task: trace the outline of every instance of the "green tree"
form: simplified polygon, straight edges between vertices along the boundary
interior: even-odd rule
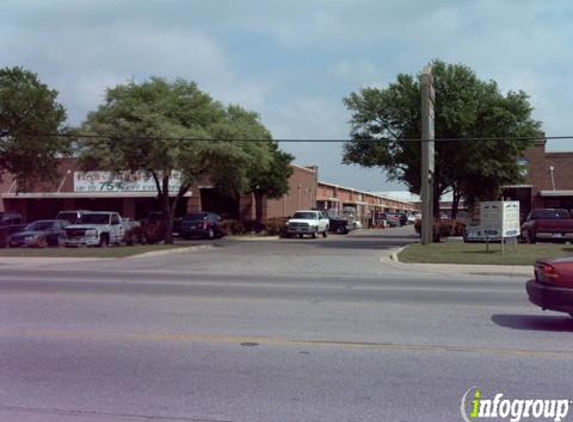
[[[471,203],[483,198],[495,197],[501,185],[518,182],[520,177],[517,160],[531,143],[511,138],[537,136],[541,124],[531,118],[532,108],[525,93],[521,91],[503,94],[494,81],[481,81],[468,66],[447,64],[438,60],[432,62],[435,92],[435,135],[437,139],[468,138],[499,138],[498,140],[448,141],[436,143],[434,182],[434,212],[438,212],[440,195],[452,190],[454,198],[453,218],[461,198]],[[420,193],[421,173],[421,143],[403,140],[421,138],[421,103],[419,77],[400,73],[396,80],[386,88],[365,88],[348,96],[343,101],[352,114],[351,123],[351,141],[345,144],[343,162],[347,164],[357,164],[367,167],[381,167],[386,171],[390,180],[398,180],[404,182],[412,193]]]
[[[161,207],[166,217],[165,243],[173,243],[172,228],[177,204],[192,185],[202,177],[208,176],[213,184],[231,192],[241,192],[248,188],[248,169],[257,163],[265,165],[270,158],[268,142],[247,142],[251,139],[270,138],[270,135],[259,121],[257,114],[248,112],[237,106],[225,107],[200,90],[195,83],[179,79],[172,82],[156,76],[140,84],[130,82],[107,90],[104,102],[97,110],[89,114],[80,131],[99,135],[95,138],[84,137],[80,144],[80,157],[84,169],[102,169],[112,171],[146,171],[154,178]],[[179,188],[170,195],[169,184],[178,173]]]
[[[26,188],[30,184],[38,180],[52,180],[57,176],[57,155],[68,151],[68,142],[64,138],[56,136],[45,136],[56,134],[63,130],[66,114],[64,107],[56,101],[58,93],[39,81],[37,75],[20,67],[0,69],[0,176],[7,171],[13,175],[18,183],[18,189]]]
[[[252,166],[249,172],[249,190],[253,193],[255,200],[256,228],[257,232],[261,232],[264,201],[265,197],[269,199],[279,199],[289,191],[289,179],[293,172],[291,165],[294,156],[279,149],[278,144],[274,142],[269,145],[271,150],[271,159],[267,165],[260,165]]]

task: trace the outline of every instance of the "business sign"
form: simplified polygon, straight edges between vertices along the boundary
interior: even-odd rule
[[[528,177],[529,169],[529,162],[528,160],[524,158],[519,158],[516,163],[518,167],[520,175],[524,178]]]
[[[74,174],[74,192],[96,193],[113,192],[157,192],[156,184],[151,173],[144,171],[129,172],[131,171],[118,172],[96,171],[82,172],[76,171]],[[180,185],[181,173],[178,171],[172,171],[169,183],[169,192],[178,192]]]
[[[520,235],[520,220],[519,201],[488,201],[484,202],[480,202],[480,225],[483,232],[486,236],[497,237],[515,237]]]

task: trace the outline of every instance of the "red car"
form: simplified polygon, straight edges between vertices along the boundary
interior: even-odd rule
[[[536,261],[534,268],[535,274],[535,278],[527,282],[526,287],[530,302],[541,307],[544,310],[548,309],[551,310],[568,313],[573,317],[573,257],[549,259],[540,259]]]

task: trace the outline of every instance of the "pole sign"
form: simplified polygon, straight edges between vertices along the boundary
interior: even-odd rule
[[[486,201],[480,203],[480,225],[483,233],[488,237],[494,239],[499,239],[512,237],[516,237],[520,235],[520,214],[519,201]]]

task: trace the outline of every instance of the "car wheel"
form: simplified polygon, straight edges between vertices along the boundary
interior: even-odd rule
[[[107,248],[109,245],[109,240],[107,236],[103,235],[100,238],[99,247],[103,248]]]
[[[337,234],[343,234],[344,231],[343,227],[339,226],[335,228],[334,233]]]
[[[317,236],[318,229],[314,229],[316,230],[312,233],[312,237],[314,240]]]
[[[209,229],[207,233],[207,238],[210,239],[214,239],[215,237],[215,233],[213,229]]]
[[[322,234],[322,237],[325,238],[328,236],[327,231],[326,229]]]

